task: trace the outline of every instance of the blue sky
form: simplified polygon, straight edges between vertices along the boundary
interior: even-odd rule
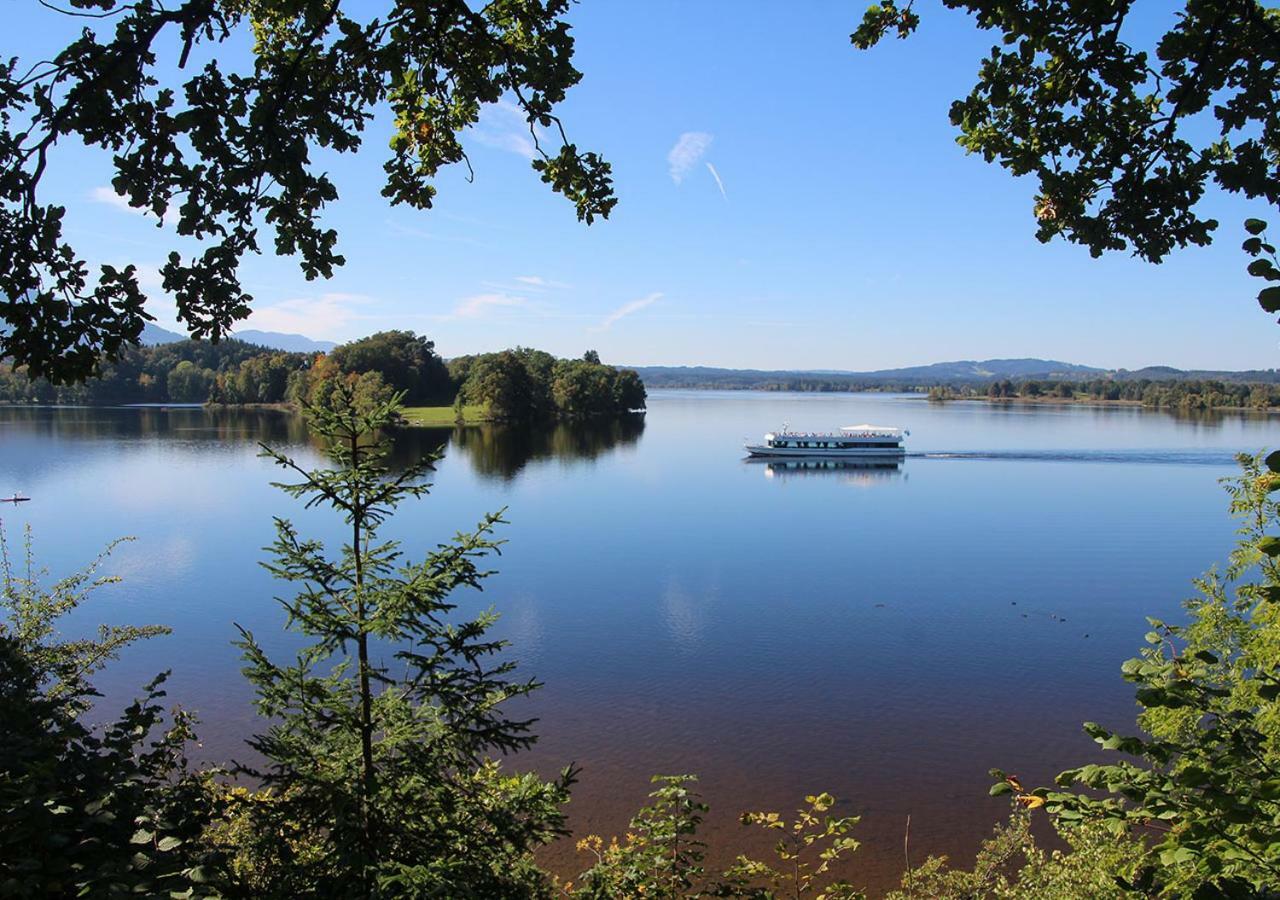
[[[349,263],[327,282],[307,282],[291,259],[257,258],[244,265],[243,280],[257,301],[249,326],[341,341],[385,328],[407,328],[431,336],[446,356],[526,344],[570,356],[595,347],[607,361],[634,364],[693,364],[763,368],[870,369],[965,358],[1038,356],[1104,366],[1276,367],[1280,330],[1251,300],[1258,288],[1243,270],[1241,219],[1268,211],[1216,194],[1204,206],[1224,223],[1213,248],[1182,250],[1158,267],[1117,253],[1095,261],[1079,246],[1034,241],[1033,186],[962,152],[946,116],[951,101],[965,93],[991,40],[962,15],[922,3],[924,23],[915,38],[859,53],[847,41],[863,4],[585,0],[572,13],[583,80],[560,110],[572,140],[612,161],[619,202],[611,219],[588,227],[529,170],[527,134],[509,107],[492,108],[467,142],[477,174],[473,184],[453,170],[440,179],[437,208],[423,212],[388,207],[379,192],[387,125],[372,128],[359,155],[322,158],[343,195],[326,213]],[[172,327],[172,305],[157,289],[156,271],[172,243],[165,229],[131,211],[109,191],[110,161],[99,151],[68,145],[58,150],[43,198],[67,204],[67,237],[90,261],[140,265],[160,324]],[[0,0],[6,50],[30,58],[55,46],[69,23],[26,0]],[[243,42],[220,53],[231,60],[244,52]]]

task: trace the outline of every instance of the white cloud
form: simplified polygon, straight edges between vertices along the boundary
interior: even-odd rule
[[[515,307],[524,306],[527,302],[526,298],[502,292],[495,292],[474,295],[461,300],[453,313],[454,318],[474,318],[481,317],[494,308]]]
[[[706,152],[713,140],[713,136],[705,132],[684,132],[679,138],[668,154],[669,171],[672,179],[677,185],[681,183],[689,172]]]
[[[711,174],[715,181],[723,198],[727,200],[727,196],[722,179],[712,163],[706,161],[706,167]]]
[[[90,193],[90,199],[96,202],[111,206],[122,211],[141,215],[142,210],[130,206],[127,198],[115,192],[110,186],[96,186]]]
[[[518,105],[509,101],[503,100],[484,107],[479,121],[471,130],[472,136],[481,144],[532,159],[538,154],[526,115]],[[539,142],[543,141],[544,131],[535,126]]]
[[[552,291],[568,289],[573,286],[568,283],[535,275],[514,276],[511,280],[519,286],[512,287],[505,286],[492,282],[483,282],[484,286],[507,292],[518,292],[526,290],[540,294]]]
[[[663,294],[659,292],[655,292],[637,300],[625,304],[611,313],[597,326],[592,331],[603,331],[607,330],[618,321],[653,304],[662,298]]]
[[[88,198],[94,202],[110,206],[115,209],[135,215],[145,217],[153,221],[155,220],[154,214],[148,209],[131,206],[127,197],[116,193],[114,189],[108,186],[97,186],[91,190]],[[160,224],[165,224],[163,219]]]
[[[359,307],[372,303],[372,298],[362,295],[343,293],[327,293],[319,296],[290,299],[276,304],[256,309],[245,324],[256,329],[289,333],[300,333],[316,339],[342,339],[349,324],[363,317],[359,311]]]

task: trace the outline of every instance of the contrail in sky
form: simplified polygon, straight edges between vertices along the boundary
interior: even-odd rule
[[[706,162],[706,166],[713,177],[723,198],[727,200],[727,195],[721,178],[714,166],[710,162]]]

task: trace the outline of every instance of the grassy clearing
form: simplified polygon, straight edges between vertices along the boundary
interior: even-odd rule
[[[402,415],[411,426],[450,427],[456,423],[456,410],[451,406],[437,406],[433,407],[407,407],[402,410]],[[478,424],[488,420],[487,411],[483,405],[465,405],[463,409],[463,424]]]

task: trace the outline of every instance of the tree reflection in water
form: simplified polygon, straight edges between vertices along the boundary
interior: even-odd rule
[[[6,407],[5,432],[11,436],[76,438],[85,441],[140,439],[234,445],[263,443],[295,451],[307,446],[319,451],[321,446],[307,430],[304,417],[290,410],[268,408],[172,405],[152,407]],[[434,452],[455,452],[468,459],[478,475],[508,481],[514,478],[532,461],[543,459],[591,460],[622,446],[635,445],[644,430],[643,413],[615,418],[527,424],[496,424],[441,428],[404,428],[396,435],[389,463],[396,468]]]
[[[55,435],[89,441],[112,440],[123,438],[162,438],[231,443],[246,442],[296,446],[309,443],[304,420],[293,411],[270,408],[206,406],[163,405],[128,407],[55,407],[19,406],[5,407],[5,424],[12,434]]]
[[[645,420],[642,413],[613,418],[557,421],[550,423],[510,424],[489,424],[448,429],[416,429],[423,432],[432,431],[452,438],[451,449],[464,455],[479,475],[506,481],[512,480],[532,461],[552,458],[568,461],[589,461],[621,447],[634,445],[643,433]]]

